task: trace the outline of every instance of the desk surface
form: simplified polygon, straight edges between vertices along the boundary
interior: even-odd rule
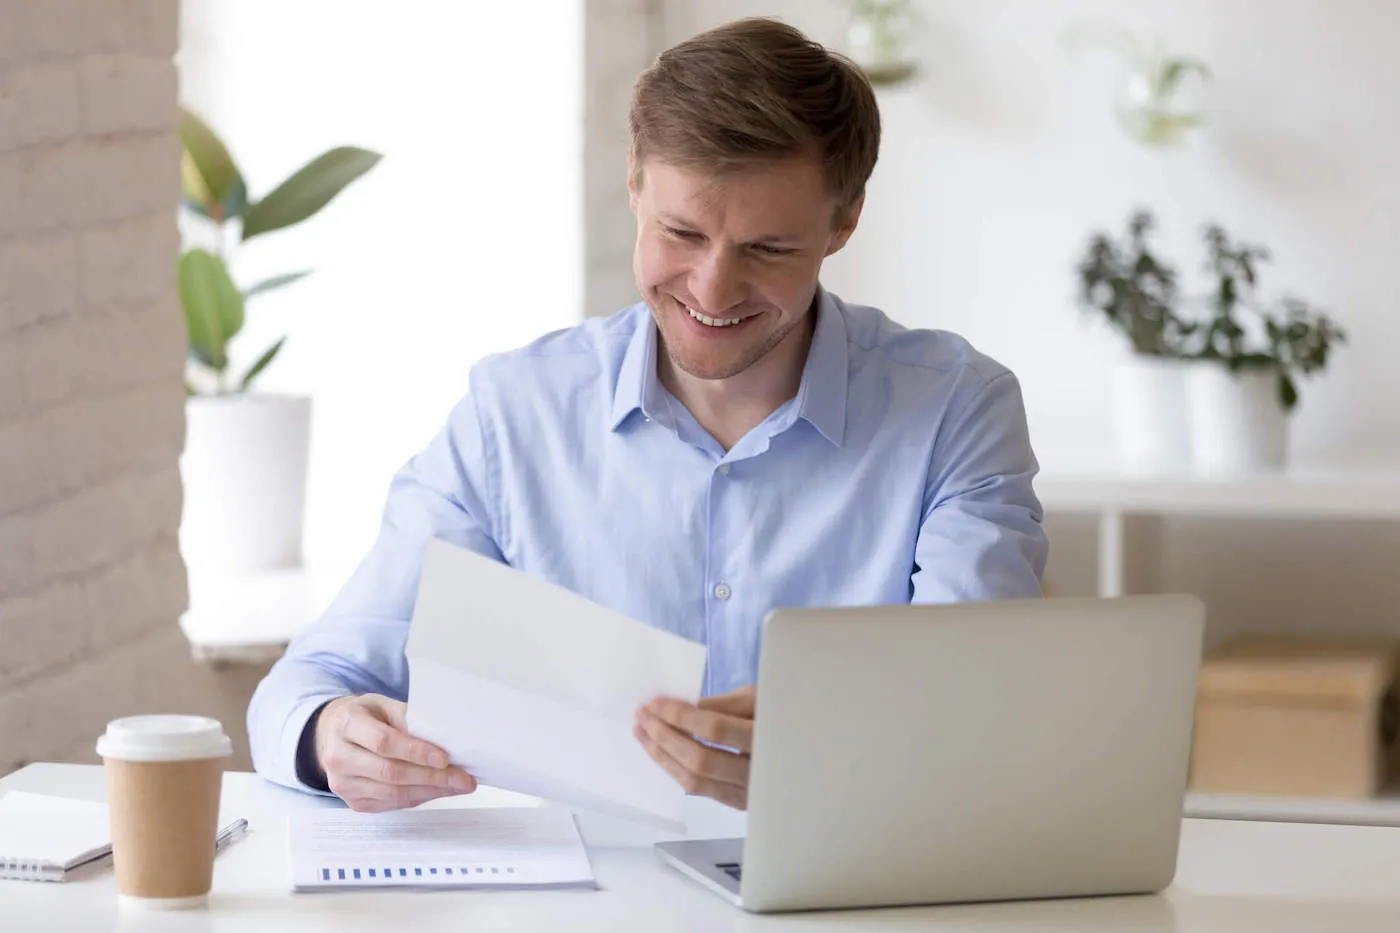
[[[0,880],[0,930],[259,931],[479,930],[666,931],[878,931],[887,930],[1084,933],[1298,933],[1321,930],[1373,933],[1400,931],[1400,828],[1185,820],[1177,881],[1162,896],[1150,896],[757,916],[733,908],[658,862],[649,844],[663,836],[627,823],[579,816],[601,890],[534,892],[361,892],[291,895],[284,814],[293,808],[335,805],[267,784],[251,774],[226,774],[221,817],[247,816],[254,832],[219,856],[208,910],[155,915],[118,909],[109,868],[65,885]],[[0,791],[18,789],[91,799],[105,796],[101,768],[94,766],[37,764],[0,780]],[[743,831],[743,816],[696,798],[688,802],[687,824],[695,835],[732,835]],[[520,802],[522,798],[486,789],[456,803],[493,806]]]

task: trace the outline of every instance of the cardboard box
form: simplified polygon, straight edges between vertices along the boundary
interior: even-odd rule
[[[1233,640],[1204,659],[1199,679],[1191,776],[1191,789],[1198,792],[1363,798],[1372,796],[1400,775],[1400,715],[1396,687],[1400,641],[1376,637],[1327,638],[1254,637]]]

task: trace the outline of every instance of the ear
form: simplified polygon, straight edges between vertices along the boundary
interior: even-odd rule
[[[840,250],[844,246],[856,229],[863,208],[864,198],[863,192],[852,205],[837,218],[837,223],[830,242],[824,255],[829,256]]]
[[[635,216],[637,209],[637,201],[639,196],[641,180],[640,175],[640,168],[635,164],[633,154],[629,152],[627,162],[627,184],[629,207]]]

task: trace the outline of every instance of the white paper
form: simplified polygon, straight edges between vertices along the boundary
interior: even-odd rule
[[[406,651],[410,668],[409,731],[446,749],[453,760],[485,784],[542,797],[585,809],[644,821],[681,831],[684,790],[647,755],[632,733],[636,708],[661,695],[697,702],[703,683],[705,647],[626,617],[578,595],[436,538],[429,543]]]
[[[573,815],[558,807],[528,808],[480,808],[449,810],[416,810],[371,814],[325,809],[295,812],[289,818],[289,836],[294,890],[303,891],[363,887],[595,887],[594,877]]]

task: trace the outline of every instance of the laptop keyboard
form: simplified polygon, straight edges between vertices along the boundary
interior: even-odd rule
[[[716,867],[727,874],[736,881],[741,881],[741,863],[717,863]]]

